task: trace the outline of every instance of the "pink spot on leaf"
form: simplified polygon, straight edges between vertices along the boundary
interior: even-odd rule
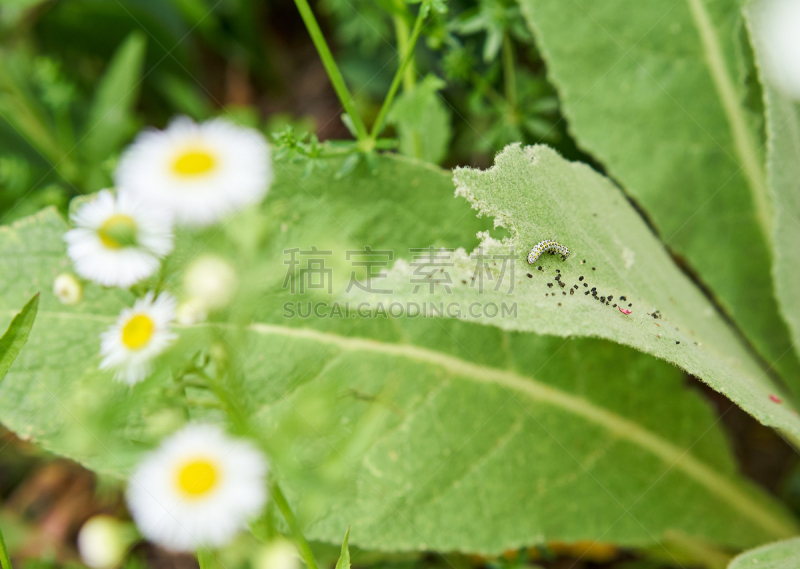
[[[632,310],[624,308],[620,306],[621,307],[618,307],[620,312],[627,315],[632,313]]]
[[[773,402],[778,404],[782,403],[782,399],[773,394],[769,394],[769,399]]]

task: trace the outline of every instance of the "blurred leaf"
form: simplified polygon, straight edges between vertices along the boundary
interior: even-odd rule
[[[788,330],[778,311],[771,274],[771,257],[768,242],[771,237],[771,213],[764,167],[763,136],[758,127],[761,117],[745,106],[747,58],[740,2],[687,1],[674,4],[653,0],[638,2],[635,13],[624,0],[589,3],[556,3],[545,0],[521,0],[521,6],[548,67],[548,75],[560,92],[564,113],[578,144],[595,157],[645,211],[666,245],[685,259],[764,358],[777,369],[796,395],[800,395],[800,363],[791,348]]]
[[[335,569],[349,569],[351,568],[349,547],[348,542],[350,531],[350,527],[348,527],[342,543],[340,556],[335,565]]]
[[[131,33],[114,54],[103,77],[98,85],[84,130],[84,138],[80,145],[84,154],[94,166],[119,150],[120,146],[130,138],[135,131],[136,125],[134,110],[139,95],[147,40],[143,33],[137,31]]]
[[[45,207],[54,206],[61,211],[66,211],[71,193],[64,186],[57,184],[44,184],[25,192],[23,196],[18,199],[12,201],[8,210],[3,215],[1,220],[5,223],[10,223],[22,217],[34,214]]]
[[[0,12],[0,23],[4,26],[12,27],[18,24],[27,11],[32,9],[39,5],[44,4],[51,0],[4,0]]]
[[[193,73],[199,73],[199,50],[193,40],[197,37],[191,34],[191,27],[171,2],[159,0],[70,0],[54,2],[37,17],[35,32],[37,45],[46,52],[58,54],[61,60],[72,62],[71,71],[78,71],[86,65],[91,65],[93,78],[97,75],[96,62],[109,62],[110,55],[119,49],[121,42],[135,32],[145,33],[148,39],[147,56],[147,69],[157,68],[160,73],[185,73],[188,68]],[[155,74],[147,75],[146,80],[155,79]]]
[[[487,63],[493,61],[498,57],[504,37],[507,32],[513,33],[519,39],[526,41],[530,40],[530,35],[524,27],[519,25],[521,17],[520,9],[516,2],[510,2],[506,0],[480,0],[477,7],[464,13],[451,26],[456,33],[467,35],[483,32],[486,34],[482,53],[483,61]]]
[[[31,180],[31,169],[30,165],[27,161],[20,157],[12,155],[0,156],[0,185],[5,193],[16,195],[24,193],[29,187]]]
[[[390,16],[391,12],[386,10],[394,3],[390,0],[383,1],[365,0],[325,0],[320,3],[320,7],[336,24],[336,35],[341,45],[354,46],[364,53],[374,54],[375,50],[383,45],[387,38],[392,38],[390,22]]]
[[[357,137],[357,131],[354,124],[352,119],[347,113],[343,113],[340,118],[345,127],[346,127],[353,137]]]
[[[797,284],[800,280],[800,102],[794,101],[765,81],[764,92],[768,141],[767,146],[767,181],[772,198],[774,215],[774,234],[773,238],[775,291],[783,314],[791,330],[796,354],[800,352],[800,300],[797,293]],[[767,40],[754,34],[754,42],[757,54],[761,54],[760,42]],[[752,7],[745,12],[751,25],[757,14]]]
[[[396,126],[400,140],[400,152],[405,155],[438,164],[445,158],[451,136],[450,114],[441,97],[437,92],[445,86],[444,81],[430,74],[410,91],[401,93],[396,99],[387,118],[388,123]]]
[[[347,176],[353,172],[356,168],[362,161],[365,156],[361,153],[354,153],[349,156],[341,165],[335,175],[335,179],[340,179]]]
[[[31,299],[13,319],[7,330],[0,339],[0,381],[3,379],[22,348],[27,341],[28,337],[36,316],[39,299],[39,295],[37,292]]]
[[[800,538],[796,538],[764,546],[744,553],[735,558],[728,567],[728,569],[787,569],[800,566]]]
[[[566,162],[548,147],[511,145],[498,155],[494,167],[487,171],[456,169],[456,194],[464,197],[482,214],[494,218],[496,224],[511,231],[512,238],[502,246],[514,246],[516,275],[530,274],[509,296],[505,290],[482,292],[471,286],[454,286],[448,300],[459,300],[465,307],[474,301],[517,302],[519,318],[476,318],[471,314],[462,317],[502,328],[563,336],[577,335],[599,337],[624,344],[673,363],[724,394],[764,424],[785,430],[800,439],[800,419],[780,387],[770,380],[762,363],[750,354],[747,347],[703,295],[666,254],[661,245],[618,188],[584,164]],[[555,239],[571,248],[572,256],[565,262],[545,254],[536,264],[546,268],[546,273],[524,262],[528,251],[542,239]],[[473,272],[469,259],[454,270],[468,280]],[[407,278],[402,283],[404,299],[414,298],[413,285]],[[491,253],[502,244],[487,237],[482,249]],[[619,308],[632,304],[632,314],[622,314],[610,301],[619,302],[625,297]],[[548,282],[557,267],[563,284]],[[429,300],[440,301],[447,292],[441,288]],[[408,268],[400,264],[399,273]],[[566,285],[575,292],[567,294]]]
[[[76,174],[76,170],[67,153],[53,134],[53,129],[44,109],[33,93],[29,81],[33,73],[34,64],[22,53],[3,52],[0,58],[0,116],[60,174],[67,180],[73,179]]]
[[[175,75],[165,75],[160,80],[158,84],[161,91],[168,101],[175,112],[187,115],[197,121],[207,120],[212,114],[213,108],[206,95],[202,90],[198,88],[194,82],[184,80]]]
[[[453,200],[449,173],[412,160],[379,155],[376,176],[359,169],[340,181],[333,176],[344,160],[333,160],[328,174],[301,180],[302,165],[276,164],[276,180],[261,211],[272,221],[257,222],[269,232],[251,258],[214,237],[219,228],[195,235],[181,231],[164,285],[181,300],[182,266],[201,252],[217,251],[236,263],[248,292],[232,310],[243,318],[244,330],[225,320],[177,328],[181,338],[152,377],[132,390],[98,369],[99,336],[134,299],[130,292],[86,285],[82,304],[66,307],[44,292],[39,318],[44,318],[0,388],[0,421],[45,449],[71,457],[95,469],[122,477],[170,430],[181,413],[164,395],[171,369],[213,342],[214,360],[238,371],[229,393],[252,423],[251,431],[267,449],[289,499],[305,523],[309,539],[339,544],[342,527],[351,524],[359,546],[383,550],[453,550],[492,553],[551,540],[599,539],[636,548],[653,543],[669,529],[735,548],[791,534],[795,523],[772,499],[739,476],[716,416],[675,367],[625,347],[597,339],[539,336],[445,319],[365,319],[352,312],[341,318],[285,318],[285,303],[330,296],[293,296],[283,288],[285,248],[314,245],[334,251],[335,274],[346,283],[345,250],[363,250],[364,245],[401,252],[426,245],[475,247],[475,232],[490,228],[489,220],[477,219],[463,200]],[[50,210],[0,231],[0,317],[6,322],[22,295],[37,287],[45,288],[68,266],[62,236],[68,225]],[[225,421],[218,410],[192,407],[192,420]]]
[[[198,563],[200,569],[220,569],[221,565],[218,561],[214,552],[204,548],[198,550],[196,555]]]
[[[2,569],[13,569],[10,560],[4,537],[1,528],[0,530],[0,564],[2,567]]]

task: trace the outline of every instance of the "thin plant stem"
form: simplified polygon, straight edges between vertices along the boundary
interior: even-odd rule
[[[410,30],[405,15],[409,13],[404,0],[398,0],[396,3],[400,9],[404,12],[403,14],[395,13],[393,18],[397,40],[397,44],[398,52],[402,54],[406,51],[409,40]],[[412,90],[415,84],[415,66],[412,55],[412,60],[408,65],[403,75],[403,88],[406,92]]]
[[[304,536],[299,524],[277,482],[272,482],[270,490],[270,495],[274,502],[280,510],[290,529],[294,538],[300,554],[308,569],[318,569],[317,564],[310,547]]]
[[[516,111],[517,103],[516,82],[514,56],[513,51],[513,47],[510,36],[504,33],[502,52],[503,50],[503,64],[505,88],[505,96],[512,108]]]
[[[414,49],[423,25],[425,11],[421,8],[417,16],[405,53],[401,54],[402,58],[400,66],[398,68],[386,97],[381,107],[370,134],[371,139],[374,141],[380,133],[384,123],[387,114],[392,104],[404,73],[413,58]]]
[[[353,98],[336,63],[307,0],[295,0],[296,5],[312,39],[335,91],[346,112],[352,120],[359,141],[364,141],[368,139],[369,135],[365,126],[357,112]]]
[[[0,531],[0,566],[4,569],[12,569],[12,567],[10,559],[3,536],[1,529]]]

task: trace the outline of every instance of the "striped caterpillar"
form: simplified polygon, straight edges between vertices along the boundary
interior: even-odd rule
[[[559,253],[564,261],[570,255],[570,251],[568,247],[562,245],[553,240],[544,240],[535,245],[531,250],[527,257],[527,262],[530,264],[534,264],[543,253],[547,252],[551,252],[551,254]]]

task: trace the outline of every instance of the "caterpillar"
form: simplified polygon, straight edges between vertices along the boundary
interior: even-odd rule
[[[527,257],[527,262],[530,264],[534,264],[543,253],[547,252],[551,252],[551,254],[559,253],[565,261],[570,254],[569,248],[560,244],[553,240],[544,240],[535,245],[531,250]]]

